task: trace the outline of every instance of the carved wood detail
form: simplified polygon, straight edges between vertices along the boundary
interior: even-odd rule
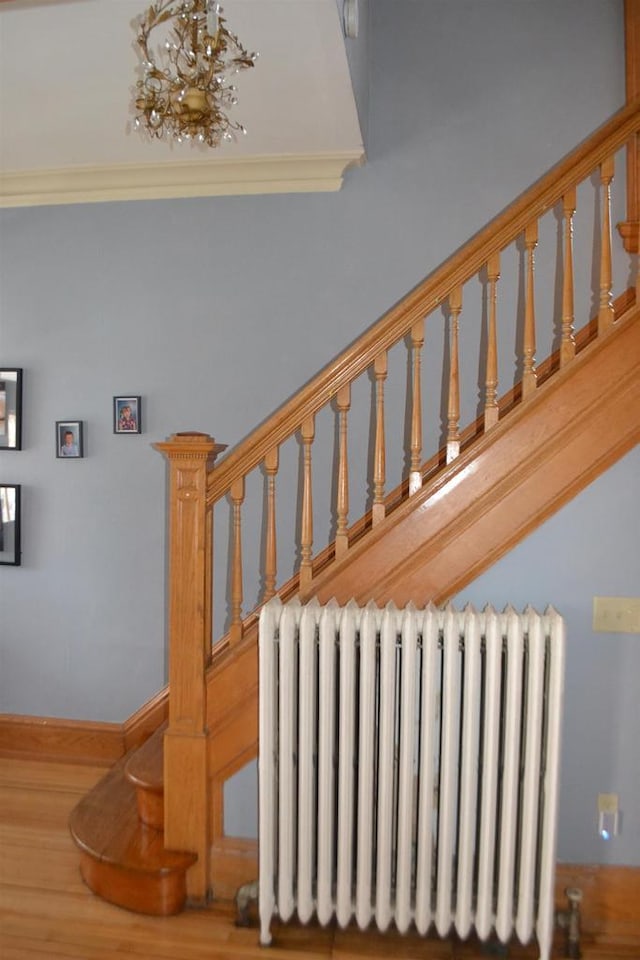
[[[339,391],[336,400],[339,421],[338,478],[337,489],[335,551],[336,556],[342,556],[348,549],[349,476],[347,432],[347,417],[351,402],[351,389],[348,384]]]
[[[487,354],[485,396],[484,426],[486,431],[498,422],[499,413],[497,397],[498,377],[497,352],[497,286],[500,276],[500,256],[498,252],[489,259],[487,266],[488,290],[488,305],[489,311],[487,341]]]
[[[276,446],[266,455],[264,463],[267,480],[267,515],[266,528],[265,553],[264,600],[268,600],[275,594],[277,571],[277,539],[276,516],[275,481],[279,464],[279,450]]]
[[[384,519],[385,513],[384,499],[386,480],[386,451],[385,428],[384,387],[388,369],[388,363],[387,352],[385,351],[377,356],[374,361],[375,391],[375,431],[372,520],[374,526]]]
[[[448,404],[448,421],[446,457],[448,464],[460,454],[460,432],[459,428],[460,408],[459,355],[459,317],[462,307],[462,287],[456,287],[449,296],[450,318],[449,349],[449,381]]]
[[[538,240],[538,222],[534,221],[526,226],[524,241],[526,253],[526,280],[523,361],[522,395],[525,399],[536,389],[537,379],[535,355],[536,349],[535,304],[535,250]]]
[[[421,377],[421,354],[424,343],[424,318],[412,325],[410,337],[411,341],[411,364],[412,378],[411,401],[411,429],[409,491],[410,495],[416,492],[422,485],[421,465],[422,461],[422,400]]]
[[[314,417],[310,417],[305,420],[301,428],[301,433],[303,449],[303,481],[301,527],[301,533],[300,540],[301,548],[300,581],[302,585],[310,582],[312,577],[313,516],[312,473],[312,458],[311,449],[315,433]]]
[[[562,367],[575,356],[574,315],[574,275],[573,252],[573,219],[576,209],[576,191],[573,187],[563,198],[564,232],[563,294],[562,301],[562,326],[560,356],[560,363]]]
[[[614,157],[609,157],[600,164],[600,178],[602,194],[602,220],[601,243],[600,282],[600,306],[598,318],[598,329],[600,333],[608,329],[614,321],[614,315],[612,295],[612,249],[611,226],[611,185],[614,175]]]

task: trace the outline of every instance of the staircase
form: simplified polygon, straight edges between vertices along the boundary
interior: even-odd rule
[[[140,748],[133,750],[120,760],[75,808],[70,819],[70,831],[81,852],[80,870],[84,881],[96,894],[115,904],[140,913],[163,916],[178,913],[183,909],[186,898],[186,873],[196,860],[196,854],[168,851],[164,847],[163,819],[162,741],[167,724],[163,724]]]
[[[170,675],[167,726],[116,766],[74,812],[70,829],[81,851],[82,876],[93,891],[113,902],[146,913],[167,914],[215,896],[229,897],[240,883],[256,877],[255,845],[223,837],[223,782],[257,755],[257,616],[260,608],[244,615],[243,516],[248,476],[263,472],[263,601],[273,595],[384,601],[444,601],[474,579],[631,448],[640,440],[640,304],[637,287],[615,289],[612,277],[624,250],[613,246],[610,205],[616,155],[640,132],[640,105],[636,100],[614,117],[438,269],[215,467],[215,456],[225,448],[201,434],[177,435],[156,446],[168,460],[170,486]],[[299,565],[284,583],[276,568],[276,483],[282,446],[297,436],[300,446]],[[335,533],[327,549],[313,555],[312,451],[321,412],[329,407],[335,424]],[[370,496],[366,514],[350,522],[348,417],[355,418],[351,389],[367,378],[371,379]],[[431,328],[444,319],[446,327],[445,442],[425,459],[421,368]],[[406,437],[406,471],[395,489],[387,490],[385,384],[391,350],[407,349],[407,422],[399,427]],[[461,426],[460,323],[468,290],[480,280],[484,300],[470,324],[481,322],[482,401],[479,415]],[[498,307],[510,281],[501,277],[501,264],[515,248],[519,269],[513,281],[517,340],[521,347],[518,384],[498,398]],[[226,498],[230,505],[229,630],[212,648],[213,507]],[[577,186],[595,183],[600,212],[597,236],[573,247]],[[556,332],[546,361],[536,363],[536,293],[546,288],[560,290],[558,315],[544,319]],[[563,227],[550,277],[536,273],[535,257],[540,225],[555,212]],[[580,332],[575,331],[576,276],[597,277],[596,303]],[[627,253],[637,252],[637,234],[624,226]]]

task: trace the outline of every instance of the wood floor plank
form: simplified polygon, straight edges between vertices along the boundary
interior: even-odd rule
[[[79,855],[68,830],[69,814],[81,796],[104,775],[104,768],[0,759],[0,957],[4,960],[145,960],[361,960],[385,957],[400,960],[487,960],[488,955],[477,942],[460,943],[369,931],[363,934],[353,927],[343,931],[330,927],[273,924],[274,945],[266,951],[259,944],[258,930],[237,928],[232,904],[216,904],[206,909],[187,911],[177,916],[158,918],[134,914],[97,899],[83,884],[79,871]],[[583,937],[583,960],[640,960],[640,938],[632,932],[607,938]],[[512,945],[508,960],[528,960],[538,955],[534,946],[526,948]],[[560,939],[553,960],[564,955]]]

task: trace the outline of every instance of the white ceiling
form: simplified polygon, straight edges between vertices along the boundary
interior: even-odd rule
[[[0,3],[0,206],[241,193],[338,190],[346,167],[363,160],[363,147],[346,55],[341,18],[336,0],[222,0],[228,25],[247,49],[260,52],[256,68],[237,75],[238,103],[231,115],[248,129],[247,136],[215,149],[147,140],[133,128],[133,96],[139,60],[135,45],[134,21],[146,8],[145,0],[10,0]]]

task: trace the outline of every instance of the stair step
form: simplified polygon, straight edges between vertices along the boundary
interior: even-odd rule
[[[109,902],[139,913],[160,916],[176,914],[184,908],[186,900],[186,872],[198,858],[193,853],[165,850],[163,832],[140,821],[135,788],[125,771],[132,754],[119,761],[88,795],[79,802],[72,812],[69,825],[73,839],[81,851],[80,869],[83,880],[92,891]]]
[[[135,789],[139,820],[148,826],[160,830],[164,828],[163,746],[164,734],[168,725],[164,722],[145,743],[131,754],[125,765],[125,775]]]

